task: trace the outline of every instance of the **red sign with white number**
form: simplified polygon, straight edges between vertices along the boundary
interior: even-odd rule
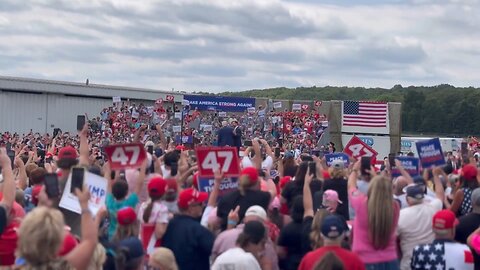
[[[173,102],[174,100],[174,96],[172,95],[166,95],[166,101],[169,102]]]
[[[142,144],[118,144],[116,145],[110,145],[105,148],[105,152],[108,158],[110,166],[112,170],[116,170],[130,168],[137,168],[141,166],[143,162],[147,157],[146,152]]]
[[[240,175],[240,167],[239,160],[237,152],[237,148],[233,147],[197,147],[195,149],[198,163],[199,173],[201,177],[213,177],[216,170],[217,170],[219,167],[226,177],[234,177]]]
[[[372,148],[362,141],[362,140],[355,136],[352,137],[352,138],[345,147],[343,152],[348,155],[355,159],[358,159],[364,156],[367,157],[376,157],[378,153]]]

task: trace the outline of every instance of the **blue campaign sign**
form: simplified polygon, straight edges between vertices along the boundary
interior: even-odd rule
[[[432,166],[441,166],[447,163],[446,162],[440,144],[439,138],[429,139],[431,140],[417,141],[416,143],[417,151],[423,168],[428,168]]]
[[[414,157],[396,157],[402,164],[403,168],[413,177],[419,174],[419,159]],[[395,167],[393,167],[392,170],[392,175],[393,177],[397,177],[401,175],[400,171]]]
[[[230,97],[216,96],[187,95],[185,95],[183,100],[188,100],[191,109],[199,108],[197,109],[203,111],[209,110],[213,110],[225,112],[242,112],[246,111],[249,107],[255,107],[255,98]]]
[[[193,137],[191,136],[184,136],[176,135],[175,138],[175,143],[180,144],[192,144],[193,142]]]
[[[220,186],[220,188],[219,197],[220,197],[238,188],[238,184],[236,176],[235,178],[227,178],[223,180]],[[208,192],[209,194],[212,190],[214,185],[214,179],[204,178],[199,177],[199,191],[204,192]]]
[[[333,153],[331,154],[326,154],[325,157],[327,166],[330,167],[333,161],[338,160],[338,159],[343,160],[345,168],[349,166],[349,158],[347,154],[343,153]]]

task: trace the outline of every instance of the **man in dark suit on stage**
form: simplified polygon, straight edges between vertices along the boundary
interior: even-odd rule
[[[231,121],[231,125],[233,129],[234,142],[234,146],[238,149],[236,150],[239,151],[241,146],[242,146],[242,131],[238,124],[238,122],[236,119],[232,119]]]
[[[223,121],[222,123],[222,127],[218,132],[218,146],[235,146],[234,135],[234,130],[232,127],[228,126],[228,122],[227,121]]]

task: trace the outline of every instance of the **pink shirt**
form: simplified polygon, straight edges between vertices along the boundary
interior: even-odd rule
[[[367,196],[355,189],[351,189],[349,193],[349,200],[353,209],[355,210],[355,218],[353,224],[353,242],[352,251],[357,254],[364,263],[369,264],[393,261],[393,260],[398,259],[396,247],[396,232],[399,216],[399,206],[394,202],[394,228],[392,228],[392,233],[389,244],[385,249],[379,250],[375,249],[369,238]]]

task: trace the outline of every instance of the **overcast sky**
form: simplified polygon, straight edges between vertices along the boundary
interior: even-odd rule
[[[188,91],[234,91],[283,86],[290,87],[318,85],[381,87],[390,88],[396,84],[409,85],[432,85],[447,83],[459,86],[479,86],[480,60],[480,0],[216,0],[15,0],[0,0],[0,75],[40,78],[81,82],[88,78],[93,83],[141,87],[165,90],[173,88]]]

